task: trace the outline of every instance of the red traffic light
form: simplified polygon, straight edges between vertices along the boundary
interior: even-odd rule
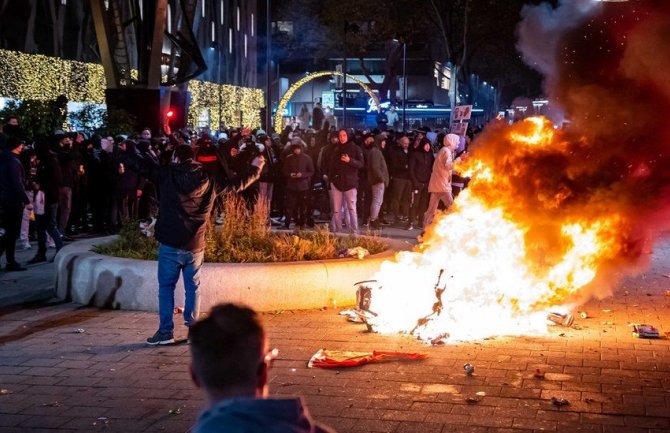
[[[174,112],[171,110],[170,110],[166,112],[166,117],[168,118],[172,118],[174,116]]]

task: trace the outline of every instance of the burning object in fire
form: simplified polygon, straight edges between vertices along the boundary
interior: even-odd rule
[[[633,335],[638,338],[655,339],[660,338],[660,334],[658,329],[652,325],[644,324],[632,324],[633,330]]]

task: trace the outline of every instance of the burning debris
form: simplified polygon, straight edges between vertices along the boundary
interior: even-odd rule
[[[502,335],[530,335],[547,333],[547,320],[562,326],[570,326],[575,318],[570,312],[590,298],[607,296],[621,274],[636,272],[649,260],[647,252],[659,234],[670,227],[670,122],[670,83],[667,79],[670,55],[670,8],[660,2],[644,1],[590,5],[565,29],[540,28],[552,34],[552,46],[534,50],[546,57],[537,61],[547,76],[546,89],[549,100],[560,105],[569,121],[558,128],[542,117],[531,117],[512,125],[502,122],[492,123],[474,140],[468,160],[457,162],[456,171],[472,179],[467,189],[461,192],[448,212],[435,219],[414,251],[398,253],[394,260],[386,262],[361,294],[366,300],[360,320],[379,333],[407,333],[426,341],[472,340]],[[519,46],[526,47],[528,41],[541,42],[529,25]],[[545,14],[568,13],[555,10],[544,4]],[[526,12],[527,19],[543,19],[543,15]],[[533,62],[533,53],[523,52],[526,58]]]

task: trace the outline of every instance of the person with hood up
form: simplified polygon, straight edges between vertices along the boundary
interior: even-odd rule
[[[405,228],[411,231],[416,223],[419,227],[423,227],[423,216],[428,206],[428,184],[430,180],[433,165],[435,158],[433,154],[430,140],[424,137],[420,143],[418,150],[411,152],[409,158],[409,169],[412,186],[412,204],[410,210],[408,223]]]
[[[332,232],[342,232],[342,221],[341,214],[343,203],[346,207],[349,214],[349,228],[352,233],[357,234],[358,230],[358,222],[356,206],[357,200],[358,173],[364,166],[364,158],[361,149],[350,138],[346,129],[341,129],[338,133],[338,144],[330,156],[328,178],[331,186],[331,208],[332,212],[331,225]]]
[[[311,216],[308,213],[308,195],[312,177],[314,174],[314,167],[312,159],[304,150],[301,144],[291,144],[291,154],[285,158],[282,168],[286,181],[286,216],[284,224],[285,228],[289,230],[292,217],[298,226],[302,229],[304,225]]]
[[[370,212],[370,217],[369,228],[375,230],[380,229],[379,214],[383,203],[384,193],[389,183],[389,177],[388,168],[381,148],[382,142],[386,139],[380,134],[374,137],[374,144],[369,151],[367,155],[367,175],[369,184],[371,189]]]
[[[444,138],[442,143],[438,143],[443,146],[438,152],[433,164],[433,168],[428,185],[428,191],[430,196],[428,208],[424,215],[424,228],[433,222],[434,216],[440,201],[443,202],[447,209],[450,207],[453,202],[452,188],[451,183],[454,160],[454,152],[460,141],[460,136],[453,134],[447,134]]]
[[[195,323],[189,330],[190,349],[191,355],[190,372],[193,383],[205,393],[207,408],[200,415],[193,429],[193,433],[250,433],[254,432],[275,433],[336,433],[331,428],[318,423],[313,419],[301,398],[269,398],[268,377],[272,362],[278,353],[276,349],[270,351],[265,331],[257,313],[250,309],[232,304],[223,304],[214,307],[208,317]]]
[[[209,220],[216,194],[215,184],[204,171],[201,164],[195,161],[192,149],[189,145],[180,145],[175,148],[169,165],[161,166],[153,159],[147,157],[139,158],[137,154],[126,153],[123,161],[126,167],[139,173],[158,186],[159,202],[159,212],[154,234],[160,243],[158,260],[159,308],[159,328],[154,335],[145,341],[150,345],[174,344],[174,289],[181,273],[183,277],[185,292],[185,302],[183,316],[186,326],[190,327],[199,315],[199,300],[200,270],[204,257],[206,227]],[[245,176],[221,179],[221,187],[240,192],[257,180],[264,164],[263,157],[258,157],[251,162],[252,167]]]

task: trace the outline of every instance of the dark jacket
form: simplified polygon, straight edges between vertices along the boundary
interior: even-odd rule
[[[71,188],[75,185],[76,179],[78,175],[77,164],[78,156],[77,152],[70,150],[63,150],[58,152],[57,156],[60,163],[62,179],[61,186]]]
[[[329,156],[329,172],[328,177],[330,182],[340,191],[348,191],[358,186],[358,171],[364,167],[364,161],[362,151],[352,140],[344,144],[338,144]],[[341,155],[347,154],[350,158],[349,164],[341,161]]]
[[[389,153],[389,170],[392,177],[397,178],[406,179],[410,179],[409,168],[409,156],[410,150],[406,154],[401,147],[394,147]]]
[[[409,159],[409,172],[413,187],[416,189],[423,185],[423,186],[427,185],[430,179],[432,171],[432,167],[435,159],[432,151],[425,152],[423,149],[416,151],[410,152]]]
[[[389,175],[387,165],[383,154],[376,142],[375,145],[368,153],[367,170],[367,176],[369,184],[372,185],[380,183],[384,183],[387,187],[389,183]]]
[[[215,196],[215,182],[211,180],[203,170],[201,164],[192,160],[188,160],[179,164],[160,166],[151,158],[130,156],[123,161],[126,167],[139,172],[157,186],[160,198],[159,203],[159,214],[155,232],[157,240],[162,244],[179,249],[194,252],[204,251],[206,226],[213,204]],[[247,176],[222,180],[220,186],[239,192],[243,190],[258,178],[258,168],[252,167]]]
[[[335,433],[333,430],[314,421],[300,398],[286,399],[266,399],[241,398],[225,400],[218,403],[201,414],[194,429],[194,433],[254,433],[258,432],[269,433]]]
[[[286,181],[286,189],[293,191],[307,191],[310,187],[311,183],[311,179],[314,174],[314,167],[312,159],[309,155],[301,152],[300,154],[292,154],[286,157],[283,164],[283,171]],[[290,173],[300,173],[301,177],[291,177]]]
[[[46,152],[39,156],[39,163],[37,169],[37,175],[40,188],[45,194],[45,202],[47,205],[56,204],[59,202],[59,189],[62,184],[62,173],[60,164],[56,156],[56,154],[48,150]]]
[[[25,191],[25,171],[19,157],[6,149],[2,149],[2,154],[0,157],[0,204],[3,208],[10,209],[20,209],[31,202],[30,201]]]

